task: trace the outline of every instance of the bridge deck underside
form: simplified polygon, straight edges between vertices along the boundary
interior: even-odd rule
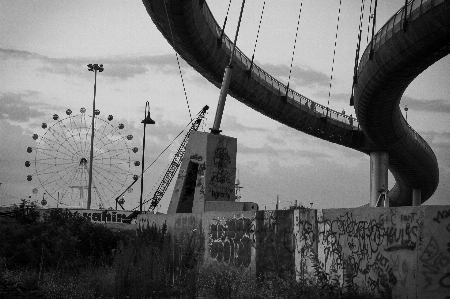
[[[298,100],[290,93],[286,99],[286,88],[261,77],[259,69],[253,66],[251,76],[247,75],[250,65],[247,58],[239,50],[233,60],[233,73],[228,94],[257,111],[281,123],[310,135],[366,153],[377,150],[386,150],[390,156],[390,168],[396,179],[396,186],[391,194],[393,205],[411,205],[412,188],[420,188],[424,191],[422,197],[423,201],[429,198],[437,187],[438,171],[436,159],[430,148],[417,141],[417,135],[405,124],[398,105],[401,95],[408,85],[417,74],[404,79],[405,73],[400,70],[393,70],[392,76],[400,75],[403,87],[397,89],[397,83],[389,85],[384,81],[379,84],[371,84],[371,76],[378,72],[373,70],[372,62],[367,63],[367,68],[360,68],[356,97],[356,110],[365,121],[362,131],[348,123],[348,119],[341,121],[328,116],[328,111],[319,111],[312,107],[310,100]],[[220,88],[225,68],[229,64],[231,49],[231,43],[225,35],[222,44],[218,45],[220,30],[205,2],[201,0],[186,1],[182,0],[143,0],[144,5],[159,30],[184,60],[218,88]],[[377,104],[386,94],[387,85],[400,96],[386,107],[382,104]],[[392,68],[390,62],[382,69],[388,58],[380,54],[376,54],[380,59],[379,68],[381,74]],[[386,53],[403,42],[404,38],[400,37],[400,41],[393,41]],[[437,59],[426,58],[428,62],[423,62],[421,71]],[[401,135],[401,141],[386,147],[385,139],[398,141]],[[436,24],[428,24],[426,19],[425,24],[433,31]],[[413,22],[409,29],[413,33]],[[380,53],[383,49],[379,48],[375,53]],[[448,21],[448,15],[443,17]],[[373,102],[369,105],[366,101]],[[418,60],[424,61],[424,57]]]
[[[305,104],[295,100],[290,96],[283,99],[285,91],[278,86],[273,86],[256,74],[257,69],[253,68],[252,76],[248,76],[249,67],[239,59],[234,59],[232,78],[230,83],[229,94],[238,100],[257,111],[279,122],[303,132],[334,143],[338,143],[348,147],[367,152],[370,145],[366,144],[364,135],[361,130],[347,123],[338,121],[326,116],[326,112],[316,110]],[[167,40],[189,65],[193,67],[214,85],[220,88],[225,68],[229,63],[231,50],[227,43],[218,46],[218,38],[221,34],[205,21],[206,2],[203,7],[199,5],[199,1],[170,1],[166,5],[161,1],[150,1],[144,0],[147,9],[154,22]]]
[[[450,49],[450,1],[445,1],[440,4],[425,10],[422,6],[422,11],[418,8],[409,15],[405,32],[403,28],[403,18],[398,18],[386,25],[386,31],[381,29],[374,45],[374,55],[372,60],[368,59],[369,49],[364,53],[358,70],[358,84],[355,90],[355,103],[356,113],[361,126],[368,139],[382,150],[389,153],[389,162],[391,171],[398,174],[396,179],[400,176],[403,183],[398,185],[401,195],[396,201],[396,205],[411,205],[413,188],[422,189],[422,201],[427,200],[435,191],[439,182],[439,173],[437,161],[433,152],[426,142],[408,125],[401,112],[399,103],[404,92],[408,86],[418,75],[435,62],[448,54]]]

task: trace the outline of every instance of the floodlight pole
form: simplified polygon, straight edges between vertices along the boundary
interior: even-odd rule
[[[102,72],[104,69],[102,64],[98,65],[99,64],[88,64],[88,71],[93,71],[94,73],[94,88],[93,109],[92,117],[91,132],[91,140],[89,170],[88,194],[87,204],[86,208],[90,210],[91,202],[92,177],[93,167],[93,155],[94,135],[94,131],[95,117],[96,111],[95,107],[96,89],[96,79],[97,71]]]

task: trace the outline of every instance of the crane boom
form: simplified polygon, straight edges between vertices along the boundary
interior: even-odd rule
[[[198,114],[197,119],[193,122],[189,130],[185,136],[178,150],[170,164],[169,167],[160,183],[151,200],[149,210],[154,210],[157,206],[164,195],[176,172],[181,164],[183,156],[184,156],[188,140],[192,131],[197,131],[209,107],[208,105],[205,105],[202,110]]]

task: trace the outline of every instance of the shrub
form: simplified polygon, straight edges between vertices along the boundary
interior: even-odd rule
[[[13,213],[14,217],[19,223],[24,224],[28,224],[33,223],[39,220],[40,216],[40,212],[36,210],[36,203],[34,202],[28,202],[27,200],[23,199],[22,199],[20,204],[18,205],[14,205],[13,208]]]
[[[109,263],[112,249],[116,248],[121,235],[110,230],[102,225],[93,223],[79,215],[73,214],[66,210],[53,209],[46,212],[43,217],[43,221],[36,222],[29,220],[37,217],[26,218],[31,215],[35,215],[33,211],[26,216],[17,216],[17,221],[0,227],[0,237],[2,241],[0,248],[0,256],[5,257],[7,268],[25,267],[37,269],[44,265],[45,269],[56,268],[76,271],[82,265]]]

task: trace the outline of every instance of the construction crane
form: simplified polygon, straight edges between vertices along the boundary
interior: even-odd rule
[[[149,209],[153,211],[157,206],[161,200],[164,195],[176,172],[181,164],[191,132],[197,131],[209,107],[208,105],[205,105],[202,110],[198,114],[196,120],[193,122],[189,130],[185,136],[178,150],[168,168],[154,195],[151,199],[145,201],[144,203],[151,201]]]
[[[175,174],[179,166],[184,155],[186,146],[191,132],[193,131],[197,131],[201,123],[201,120],[205,117],[206,111],[210,108],[206,104],[202,109],[197,115],[196,121],[193,121],[192,125],[185,137],[171,163],[159,186],[154,195],[151,199],[147,200],[142,204],[144,204],[151,200],[153,200],[149,209],[154,210],[163,196]],[[116,204],[117,202],[124,211],[123,203],[119,200],[127,190],[128,190],[136,183],[138,179],[138,175],[135,175],[134,182],[124,191],[115,198]],[[138,213],[132,213],[128,218],[129,222],[132,218],[136,217]]]

